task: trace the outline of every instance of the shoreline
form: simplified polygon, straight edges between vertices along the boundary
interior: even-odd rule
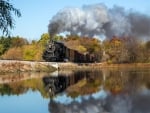
[[[68,62],[70,63],[66,62],[68,63],[58,63],[59,68],[60,70],[71,69],[95,69],[110,68],[146,68],[144,67],[149,68],[150,68],[150,63],[135,63],[121,64],[115,64],[101,63],[74,63]]]
[[[52,72],[57,70],[80,69],[94,69],[111,68],[150,68],[150,63],[137,63],[121,64],[109,64],[104,62],[102,63],[80,63],[64,62],[43,62],[29,61],[25,61],[9,60],[0,60],[0,74],[9,73],[27,72]]]
[[[45,62],[28,61],[23,61],[13,60],[0,60],[0,74],[10,73],[14,73],[27,72],[52,72],[56,70],[57,70],[54,64]]]

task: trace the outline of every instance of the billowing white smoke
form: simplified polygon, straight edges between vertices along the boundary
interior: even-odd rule
[[[98,36],[103,35],[109,38],[113,36],[113,35],[122,36],[130,36],[139,37],[143,36],[146,37],[150,35],[150,17],[139,13],[126,11],[121,7],[115,6],[111,9],[109,9],[103,4],[96,4],[94,5],[88,5],[84,6],[81,8],[65,8],[60,11],[51,19],[48,28],[50,36],[51,35],[58,34],[56,33],[68,32],[71,34],[76,34],[76,35],[92,37],[96,35]]]

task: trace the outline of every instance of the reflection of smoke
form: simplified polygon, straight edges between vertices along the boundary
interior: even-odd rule
[[[91,100],[90,102],[86,100],[84,100],[85,102],[81,104],[77,102],[72,102],[72,103],[68,105],[65,105],[58,103],[53,102],[55,101],[51,101],[49,105],[50,107],[51,112],[49,113],[103,113],[104,110],[103,110],[101,106],[102,106],[102,102],[98,100],[93,100],[93,98],[89,99]],[[51,108],[54,107],[56,108]]]
[[[132,112],[135,113],[150,113],[150,90],[145,89],[144,88],[138,96],[134,96],[133,99],[133,100],[132,104],[134,109],[132,109]]]
[[[112,96],[107,98],[106,101],[106,102],[105,106],[106,110],[110,111],[110,113],[131,113],[131,106],[132,108],[130,97],[125,95],[118,95],[120,96],[112,97]]]
[[[50,113],[150,113],[150,107],[149,109],[150,101],[150,94],[149,90],[147,93],[142,93],[145,91],[143,91],[139,93],[141,94],[131,95],[127,94],[113,95],[109,95],[105,92],[104,94],[108,96],[105,97],[101,96],[98,97],[100,98],[96,98],[93,96],[88,96],[79,98],[81,99],[80,101],[76,101],[76,99],[73,99],[68,103],[67,104],[59,102],[55,100],[51,100],[49,104],[49,107]]]
[[[68,32],[72,34],[77,34],[83,36],[88,36],[92,37],[96,35],[104,35],[107,37],[112,37],[113,35],[124,36],[132,36],[139,37],[144,36],[146,37],[150,35],[150,17],[146,15],[135,12],[133,12],[125,11],[124,8],[116,6],[115,5],[112,9],[108,9],[104,4],[97,4],[93,5],[88,5],[84,6],[81,8],[67,8],[63,9],[56,14],[50,21],[49,28],[49,33],[52,35],[57,33]]]
[[[106,98],[107,95],[106,92],[102,91],[98,92],[100,93],[96,93],[90,96],[87,96],[79,97],[75,99],[70,99],[68,96],[67,99],[66,98],[64,102],[59,102],[61,101],[60,99],[56,100],[51,100],[49,104],[49,107],[50,113],[102,113],[104,110],[102,106],[103,106],[103,102],[104,98]],[[64,95],[63,97],[62,101],[64,99]]]

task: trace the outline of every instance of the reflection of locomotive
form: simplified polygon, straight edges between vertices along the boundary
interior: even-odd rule
[[[89,82],[91,86],[92,83],[94,87],[95,86],[96,88],[95,83],[97,83],[99,82],[97,81],[98,79],[100,84],[103,78],[101,71],[97,70],[97,71],[95,70],[94,72],[87,70],[83,70],[85,71],[76,71],[72,73],[63,73],[63,72],[52,74],[49,76],[47,76],[43,77],[43,80],[44,86],[47,92],[49,92],[50,96],[54,96],[54,95],[59,93],[63,91],[70,86],[75,84],[79,82],[79,81],[84,79],[88,85]],[[95,81],[96,79],[96,82]]]
[[[63,91],[68,87],[71,85],[75,84],[76,83],[80,80],[86,77],[84,75],[80,73],[79,75],[79,73],[77,74],[67,76],[65,75],[51,76],[47,76],[43,78],[43,81],[46,91],[49,92],[50,96],[52,96]]]
[[[43,59],[46,61],[53,61],[51,62],[55,61],[62,62],[66,60],[73,62],[94,62],[94,55],[88,54],[89,53],[83,54],[75,50],[73,50],[69,48],[66,47],[63,43],[54,41],[50,41],[49,44],[43,54]]]
[[[68,81],[67,77],[63,76],[56,77],[52,76],[54,77],[50,76],[52,77],[44,77],[43,80],[45,87],[46,91],[48,91],[51,97],[52,96],[56,94],[63,91],[65,88],[66,90],[66,88],[69,84],[68,85]]]

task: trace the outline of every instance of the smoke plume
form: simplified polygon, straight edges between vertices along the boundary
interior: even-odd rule
[[[104,4],[97,4],[93,5],[86,5],[81,8],[65,8],[61,10],[55,15],[54,15],[50,21],[48,28],[49,34],[52,35],[65,32],[75,35],[86,36],[91,37],[104,35],[105,37],[110,38],[115,35],[120,37],[125,36],[129,36],[141,38],[142,37],[146,37],[150,36],[150,17],[144,14],[138,13],[139,12],[134,12],[130,10],[126,10],[122,7],[115,6],[111,9],[107,8]]]

